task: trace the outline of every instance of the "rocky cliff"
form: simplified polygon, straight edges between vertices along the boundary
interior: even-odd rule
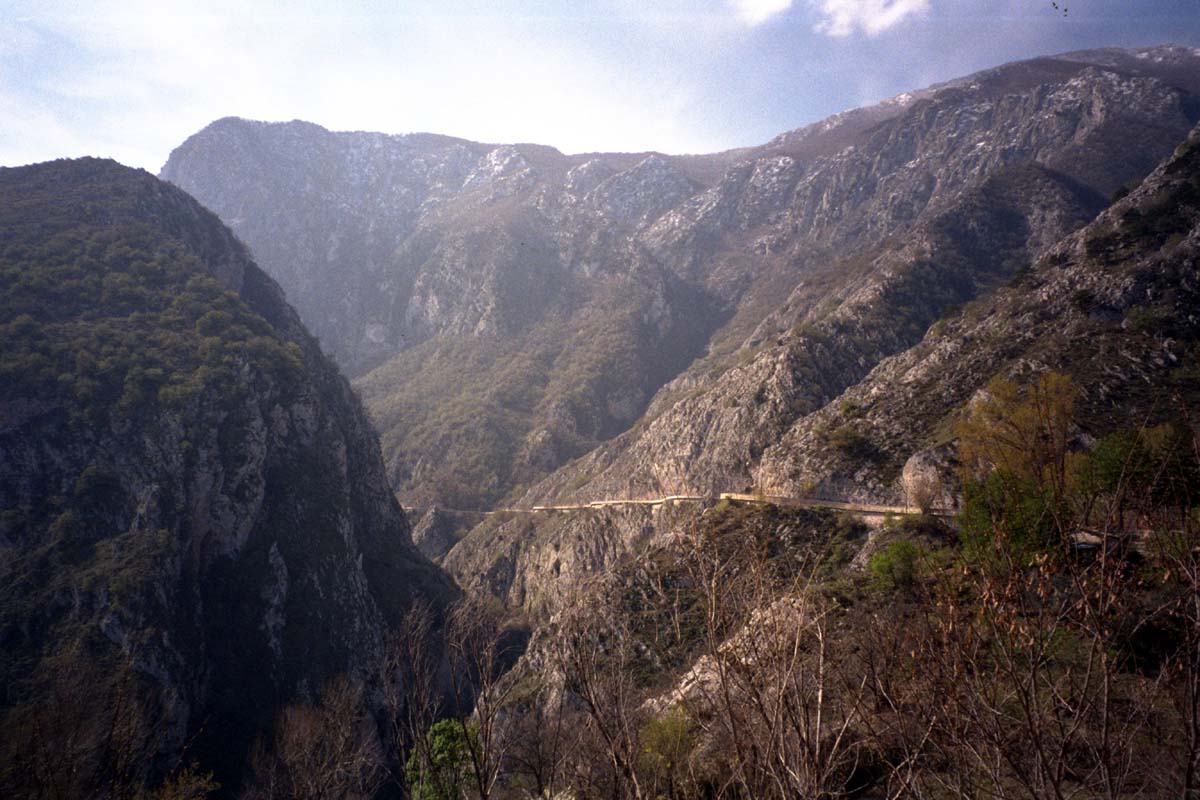
[[[1171,157],[1127,197],[1112,205],[1082,230],[1063,239],[1011,283],[947,316],[927,333],[917,346],[883,361],[836,402],[799,421],[763,455],[755,477],[759,484],[784,493],[805,490],[875,499],[904,499],[903,465],[910,474],[924,468],[943,485],[949,477],[944,455],[952,450],[953,418],[997,376],[1023,381],[1049,368],[1071,376],[1081,391],[1090,436],[1124,426],[1152,425],[1200,402],[1200,374],[1196,369],[1200,331],[1195,311],[1200,286],[1200,131],[1197,127]],[[832,432],[852,429],[875,456],[857,460],[829,442]]]
[[[68,796],[109,781],[151,781],[183,760],[197,759],[231,788],[252,740],[285,702],[312,697],[334,674],[366,677],[386,635],[418,597],[440,607],[457,592],[451,581],[416,551],[383,470],[378,440],[349,385],[303,327],[276,284],[256,266],[228,228],[179,189],[109,161],[87,159],[0,170],[0,582],[0,706],[14,751],[4,752],[16,793],[48,754]]]
[[[1162,170],[1184,170],[1179,154],[1131,196],[1076,234],[1106,203],[1088,161],[1060,160],[1054,170],[1036,160],[1001,167],[942,201],[931,202],[914,225],[802,279],[785,302],[761,319],[732,357],[703,359],[659,392],[636,427],[566,466],[533,488],[520,502],[529,504],[686,493],[713,494],[756,486],[770,493],[900,505],[908,499],[902,468],[939,484],[942,504],[953,503],[953,489],[943,486],[953,460],[943,449],[957,408],[998,373],[1057,368],[1072,373],[1087,390],[1090,417],[1101,431],[1122,415],[1163,412],[1189,353],[1191,336],[1175,332],[1190,316],[1176,299],[1191,284],[1178,265],[1190,263],[1185,249],[1168,261],[1156,261],[1162,242],[1145,234],[1119,251],[1123,269],[1144,275],[1132,284],[1126,271],[1108,275],[1095,287],[1095,267],[1097,229],[1112,225],[1111,214],[1130,214],[1135,221],[1164,214],[1177,193],[1160,186]],[[556,543],[539,533],[519,537],[481,525],[451,551],[445,563],[465,584],[485,586],[514,602],[525,602],[532,584],[553,596],[557,577],[541,565]],[[506,586],[493,579],[516,563],[528,565]],[[1187,223],[1181,220],[1172,247],[1186,241]],[[614,560],[598,557],[591,566],[599,572]],[[1083,254],[1078,262],[1063,255],[1073,246]],[[1143,235],[1154,226],[1142,221],[1135,230]],[[966,331],[960,317],[983,327]],[[993,302],[1008,310],[984,314]],[[1151,293],[1137,301],[1127,291]]]
[[[1027,269],[931,326],[916,345],[891,356],[815,411],[804,415],[765,448],[749,480],[770,495],[835,498],[860,503],[956,505],[954,424],[997,377],[1026,382],[1049,369],[1069,375],[1081,391],[1079,416],[1085,426],[1072,433],[1085,442],[1117,429],[1156,424],[1194,409],[1200,400],[1200,324],[1194,312],[1200,295],[1200,126],[1136,190],[1051,247]],[[585,510],[547,517],[494,518],[476,529],[446,556],[445,566],[466,584],[538,613],[552,614],[566,595],[583,581],[693,529],[705,504],[687,503],[672,507]]]
[[[229,119],[212,124],[176,150],[162,173],[220,213],[282,284],[303,318],[358,384],[382,433],[389,473],[407,501],[477,507],[493,503],[516,485],[527,483],[632,424],[657,388],[694,358],[714,320],[689,313],[710,305],[705,298],[638,254],[629,238],[695,191],[712,170],[705,158],[669,159],[651,154],[566,157],[550,148],[528,145],[494,146],[423,135],[335,134],[302,122],[274,125]]]
[[[619,487],[595,474],[611,461],[626,490],[745,484],[763,448],[785,427],[863,376],[881,358],[910,345],[947,307],[970,299],[1095,213],[1114,191],[1148,173],[1200,117],[1200,56],[1188,48],[1089,51],[1007,65],[783,134],[764,146],[699,157],[623,154],[566,155],[535,145],[488,145],[436,136],[332,133],[306,123],[265,124],[227,118],[198,133],[174,151],[162,174],[208,204],[233,227],[282,286],[330,353],[352,374],[381,433],[389,474],[406,501],[478,508],[516,497],[561,466],[634,428],[625,438],[600,449],[585,471],[564,473],[529,496],[543,497],[585,483],[604,494]],[[836,336],[827,345],[799,339],[783,349],[770,344],[796,327],[880,326],[863,311],[876,291],[879,314],[897,293],[865,288],[868,273],[909,261],[906,294],[935,296],[906,304],[900,327],[867,344]],[[996,247],[1001,255],[944,291],[953,258],[967,261]],[[958,231],[968,242],[936,241],[938,218]]]
[[[532,145],[484,145],[421,135],[334,134],[299,122],[279,126],[226,119],[197,134],[175,152],[162,173],[213,205],[282,281],[334,353],[350,368],[381,435],[390,476],[405,501],[469,508],[750,489],[756,483],[837,497],[896,500],[905,454],[892,452],[860,417],[869,411],[847,393],[884,361],[918,344],[937,320],[1016,278],[1168,157],[1200,117],[1200,53],[1185,47],[1080,52],[1005,65],[786,133],[759,147],[700,157],[598,154],[570,156]],[[462,581],[527,599],[517,563],[554,565],[549,552],[522,554],[560,538],[489,519],[457,545],[447,558]],[[380,244],[370,254],[347,250],[349,241]],[[611,541],[638,541],[637,521]],[[602,569],[610,558],[599,554],[585,569]]]

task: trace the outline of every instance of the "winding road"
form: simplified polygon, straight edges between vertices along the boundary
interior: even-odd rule
[[[490,516],[498,514],[515,514],[562,513],[625,506],[649,506],[653,507],[676,502],[711,502],[721,500],[769,504],[783,507],[829,509],[855,514],[867,518],[880,518],[890,515],[902,515],[919,513],[916,507],[862,504],[858,504],[815,498],[798,498],[775,495],[761,495],[742,493],[725,492],[718,495],[672,495],[647,499],[606,499],[577,504],[534,505],[526,508],[500,508],[487,511],[454,509],[437,506],[439,510],[450,513],[483,516]],[[424,513],[432,507],[403,506],[406,513]],[[935,516],[948,517],[955,513],[945,509],[933,509],[929,513]]]

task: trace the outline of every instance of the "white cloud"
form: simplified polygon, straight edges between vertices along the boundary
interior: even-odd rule
[[[816,26],[817,31],[833,37],[847,37],[859,31],[869,36],[875,36],[894,26],[910,16],[922,14],[930,9],[930,0],[817,0],[817,6],[823,18]]]
[[[787,10],[792,4],[792,0],[727,0],[739,19],[746,24],[753,26],[758,25],[770,18]]]
[[[173,146],[217,117],[233,115],[270,120],[306,119],[336,130],[430,131],[486,141],[539,141],[568,151],[661,149],[703,152],[730,146],[699,129],[691,117],[699,88],[666,64],[645,58],[636,40],[628,42],[628,60],[640,69],[614,72],[611,54],[590,53],[538,22],[488,14],[439,15],[414,3],[401,14],[341,14],[307,10],[293,0],[262,0],[249,11],[237,14],[238,0],[91,0],[85,14],[72,2],[24,0],[40,14],[27,28],[46,42],[63,42],[59,51],[26,47],[8,58],[0,47],[0,105],[9,121],[0,127],[0,164],[11,165],[61,156],[104,155],[156,172]]]

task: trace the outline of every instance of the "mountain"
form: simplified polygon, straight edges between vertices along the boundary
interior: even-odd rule
[[[529,145],[495,146],[425,135],[335,134],[303,122],[274,125],[226,119],[195,135],[174,152],[161,175],[195,195],[225,219],[283,286],[308,325],[357,383],[381,432],[390,475],[407,502],[483,507],[633,424],[654,391],[696,356],[718,316],[704,292],[645,259],[630,238],[712,178],[714,158],[667,158],[652,154],[566,157],[550,148]]]
[[[975,163],[980,179],[946,178],[945,200],[929,202],[917,221],[869,247],[864,230],[844,244],[852,253],[812,267],[781,304],[756,320],[732,355],[704,357],[660,391],[635,427],[556,471],[512,504],[516,506],[751,490],[755,485],[770,493],[876,504],[904,504],[904,466],[939,465],[937,481],[946,483],[945,453],[925,450],[946,440],[953,399],[983,386],[994,372],[964,378],[956,363],[926,372],[923,403],[916,404],[895,395],[897,384],[859,386],[885,359],[907,357],[938,319],[978,297],[988,297],[1022,274],[1108,204],[1112,182],[1097,181],[1098,167],[1129,170],[1133,160],[1080,151],[1073,141],[1028,132],[1052,119],[1058,125],[1082,96],[1130,91],[1127,109],[1135,106],[1137,80],[1090,68],[1058,83],[1027,85],[1045,78],[1049,67],[1036,62],[1006,67],[943,90],[914,105],[941,104],[940,123],[921,135],[924,148],[956,141],[941,126],[956,132],[984,117],[998,147],[1013,149],[1011,142],[1063,143],[1063,151],[1042,161],[1040,156],[989,170]],[[619,511],[605,509],[557,521],[493,518],[476,528],[446,556],[445,566],[464,584],[484,588],[513,604],[539,609],[584,575],[594,574],[679,526],[657,510],[632,508]],[[910,194],[914,185],[936,185],[943,170],[962,173],[975,155],[958,153],[904,161],[905,183],[894,178],[898,158],[880,176]],[[1021,93],[998,101],[1014,110],[1031,101],[1044,111],[998,118],[992,99],[963,105],[963,83],[986,95],[1017,87]],[[1194,118],[1192,95],[1180,95],[1177,137],[1154,145],[1163,158],[1171,154]],[[1133,121],[1100,115],[1083,130],[1096,146]],[[1047,342],[1087,349],[1090,340],[1064,340],[1057,310],[1036,330]],[[1111,393],[1107,415],[1143,410],[1128,401],[1129,381]],[[999,325],[989,332],[995,343],[1013,344],[1029,323],[1014,319],[1012,335]],[[875,132],[886,145],[902,123],[923,132],[904,114]],[[863,154],[851,149],[842,159],[877,165],[881,150]],[[1173,108],[1150,100],[1141,113],[1152,128],[1158,112]],[[814,225],[812,206],[796,211],[796,225]],[[1018,292],[1013,304],[1037,304]],[[885,211],[877,208],[861,219],[872,221]]]
[[[762,451],[798,417],[817,409],[885,357],[912,344],[942,312],[1005,279],[1061,235],[1089,220],[1115,191],[1144,177],[1200,118],[1200,55],[1188,48],[1090,51],[1015,63],[836,116],[755,147],[704,156],[641,154],[564,155],[545,146],[481,144],[426,134],[331,133],[312,124],[219,120],[174,150],[161,175],[193,194],[227,221],[282,286],[330,354],[350,373],[380,432],[390,477],[406,504],[485,508],[531,498],[745,487]],[[971,261],[976,254],[988,256],[960,284],[944,288],[952,259]],[[907,298],[895,332],[877,325],[901,294]],[[821,336],[780,349],[771,342],[801,327]],[[876,277],[893,268],[910,276],[884,287]],[[586,453],[586,465],[538,482]],[[833,336],[832,326],[871,326],[870,331]]]
[[[785,301],[752,321],[731,358],[702,360],[658,393],[639,429],[599,449],[529,495],[590,498],[634,491],[656,494],[741,488],[752,481],[751,467],[789,423],[829,403],[883,357],[913,344],[942,313],[1013,275],[1057,239],[1088,220],[1124,182],[1135,181],[1171,152],[1198,117],[1195,96],[1152,79],[1129,76],[1072,61],[1045,59],[1008,66],[939,90],[871,133],[871,140],[811,166],[787,206],[788,224],[798,229],[785,240],[798,251],[792,261],[806,264]],[[693,253],[695,238],[712,248],[727,234],[740,193],[732,189],[697,203],[713,210],[692,220],[676,210],[659,227],[674,230],[663,253]]]
[[[417,795],[473,771],[477,787],[555,795],[556,781],[589,796],[723,795],[804,796],[971,786],[1085,791],[1163,793],[1196,757],[1190,688],[1196,684],[1195,419],[1200,380],[1200,50],[1163,47],[1079,52],[1009,64],[839,115],[754,147],[710,155],[564,154],[544,146],[483,144],[426,134],[333,133],[308,124],[219,120],[178,147],[159,178],[92,158],[0,170],[0,790],[6,795],[171,797],[207,794],[212,770],[227,792],[294,793],[315,775],[312,796],[370,795],[388,775]],[[939,511],[864,525],[865,505]],[[434,723],[440,682],[452,682],[453,719]],[[1009,715],[996,696],[1027,697],[1034,714]],[[721,493],[843,504],[742,502]],[[396,497],[424,512],[411,529]],[[443,617],[462,587],[474,602]]]
[[[731,500],[612,506],[487,521],[451,551],[445,563],[483,589],[542,618],[512,678],[542,701],[521,706],[520,753],[562,752],[564,783],[580,794],[789,797],[842,796],[971,796],[1020,787],[1030,796],[1097,792],[1164,797],[1190,791],[1197,748],[1187,732],[1196,714],[1185,702],[1195,679],[1197,552],[1200,459],[1195,412],[1200,400],[1200,124],[1140,184],[1082,228],[1064,236],[1010,280],[942,318],[912,347],[884,360],[833,402],[803,418],[763,454],[755,477],[767,492],[794,496],[813,491],[891,491],[894,470],[907,457],[903,480],[938,505],[961,493],[962,514],[900,514],[868,528],[851,513]],[[549,772],[531,757],[513,768],[518,781]],[[920,485],[958,474],[965,485]]]
[[[195,759],[232,790],[251,744],[287,702],[310,699],[335,675],[367,679],[387,636],[418,598],[438,608],[456,596],[457,588],[412,546],[408,524],[388,485],[375,433],[349,385],[304,328],[276,283],[257,267],[231,231],[187,194],[145,173],[103,160],[82,159],[0,170],[0,636],[0,672],[5,794],[23,797],[32,782],[70,796],[92,795],[100,786],[142,786]]]
[[[935,505],[953,510],[959,502],[954,426],[997,378],[1027,383],[1049,370],[1069,376],[1080,389],[1078,439],[1085,443],[1117,430],[1154,425],[1177,418],[1200,403],[1200,325],[1194,312],[1200,297],[1200,126],[1127,197],[1113,204],[1082,229],[1066,235],[1008,281],[946,315],[908,347],[887,358],[827,402],[775,435],[756,461],[750,482],[768,496],[825,498],[862,504],[915,505],[920,492],[930,493]],[[463,584],[540,615],[552,614],[581,582],[639,555],[650,543],[670,542],[702,521],[703,504],[598,508],[554,516],[498,515],[477,526],[445,556],[444,565]],[[555,485],[601,462],[599,451],[546,480],[546,496],[560,498]],[[610,491],[620,497],[638,477],[625,462],[616,461],[599,476],[613,475]],[[756,390],[756,382],[725,379],[720,390],[743,398]],[[671,422],[653,421],[641,437],[667,437]],[[768,359],[787,358],[790,335],[765,354]],[[693,459],[702,466],[709,454],[700,450]],[[647,455],[644,468],[664,468]],[[731,425],[729,436],[744,435]],[[620,454],[639,453],[635,445]]]
[[[857,416],[870,410],[848,394],[887,359],[909,351],[940,318],[1007,285],[1155,168],[1200,120],[1200,53],[1184,47],[1083,51],[1004,65],[780,135],[762,146],[703,156],[568,154],[533,145],[484,145],[441,137],[328,132],[309,124],[220,120],[174,151],[162,173],[213,207],[244,238],[351,374],[381,435],[389,475],[406,505],[486,509],[776,487],[789,493],[892,503],[903,494],[902,466],[927,441],[897,437],[884,441]],[[434,517],[421,525],[424,543],[464,583],[488,588],[518,605],[540,605],[547,586],[600,570],[662,528],[651,509],[606,509],[589,522],[492,515],[456,544],[478,517]]]
[[[505,619],[471,668],[485,698],[451,730],[474,742],[478,785],[586,796],[812,796],[973,792],[1186,794],[1192,783],[1194,708],[1179,702],[1195,683],[1195,415],[1200,396],[1200,50],[1162,47],[1078,52],[1004,65],[783,134],[760,147],[687,158],[648,153],[565,155],[540,145],[487,145],[433,136],[332,133],[308,124],[219,120],[174,152],[162,175],[209,201],[249,243],[348,371],[381,433],[387,470],[401,499],[424,512],[412,536],[480,605],[467,615]],[[430,729],[427,751],[408,763],[423,787],[460,776],[442,757],[460,747]],[[938,512],[888,519],[896,505]],[[1015,717],[997,697],[1028,699]]]
[[[1082,391],[1083,416],[1097,435],[1129,424],[1152,425],[1200,402],[1200,375],[1194,367],[1200,354],[1200,332],[1194,312],[1200,286],[1196,265],[1200,246],[1200,128],[1194,128],[1172,156],[1141,183],[1135,192],[1109,207],[1084,229],[1063,239],[1009,284],[946,316],[914,347],[882,361],[867,376],[833,403],[793,425],[761,458],[757,484],[785,494],[805,489],[901,501],[905,483],[894,480],[902,463],[912,472],[937,463],[948,444],[951,420],[997,376],[1024,379],[1049,369],[1071,376]],[[876,452],[876,458],[856,462],[820,440],[849,427]]]

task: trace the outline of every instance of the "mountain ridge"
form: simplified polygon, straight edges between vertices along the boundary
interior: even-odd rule
[[[1188,74],[1200,57],[1176,48],[1157,48],[1163,62],[1105,51],[1096,57],[1119,66],[1102,69],[1076,55],[1019,62],[788,133],[765,145],[708,156],[562,155],[551,148],[480,144],[436,136],[413,139],[437,157],[389,150],[388,142],[410,140],[378,134],[334,134],[315,127],[221,121],[182,145],[162,172],[216,209],[274,272],[326,347],[355,378],[382,435],[390,475],[405,502],[487,508],[636,424],[672,380],[685,380],[687,367],[734,356],[785,295],[852,249],[863,254],[957,190],[1012,162],[1032,158],[1106,195],[1152,168],[1200,114],[1193,95],[1153,76]],[[528,388],[515,394],[460,387],[453,374],[480,375],[480,386],[504,385],[506,370]],[[557,344],[581,335],[629,357],[561,349]],[[250,126],[255,135],[204,144],[210,134]],[[975,151],[956,141],[973,130],[990,144]],[[586,389],[576,395],[555,385],[567,378]],[[989,129],[992,119],[1012,118],[1012,130]],[[205,171],[218,161],[227,166],[218,174]],[[921,138],[931,124],[944,132]]]
[[[109,781],[152,787],[184,759],[199,759],[231,788],[242,775],[251,744],[287,702],[309,698],[337,674],[369,679],[388,631],[398,626],[418,597],[440,609],[458,589],[411,544],[409,527],[385,479],[376,436],[349,385],[305,330],[277,284],[258,268],[226,226],[178,188],[110,161],[81,158],[0,171],[0,324],[5,345],[0,357],[0,664],[5,691],[0,704],[6,727],[0,783],[19,796],[28,781],[51,773],[64,796],[80,796]],[[105,724],[122,729],[119,744],[105,738]],[[124,768],[105,759],[119,749]]]
[[[763,473],[761,460],[797,458],[778,447],[779,439],[863,380],[882,360],[913,347],[943,314],[1001,287],[1154,169],[1200,121],[1200,51],[1169,47],[1079,52],[1006,64],[789,132],[757,148],[739,150],[708,180],[670,156],[616,161],[606,155],[567,163],[554,151],[502,146],[443,154],[435,163],[392,161],[372,173],[364,156],[328,161],[321,155],[338,137],[322,135],[286,182],[272,185],[273,204],[257,203],[265,185],[252,176],[271,163],[240,162],[236,150],[179,151],[163,175],[195,175],[182,183],[229,219],[253,208],[258,222],[238,229],[252,248],[284,248],[295,257],[262,259],[327,283],[309,299],[341,327],[341,360],[360,364],[357,387],[381,432],[389,474],[405,505],[479,509],[601,499],[750,490],[758,480],[782,480],[778,465]],[[446,562],[465,586],[496,573],[500,595],[526,559],[521,542],[544,542],[537,529],[486,522],[469,535],[443,518],[430,526],[439,552],[458,538]],[[390,190],[371,203],[395,202],[394,245],[354,258],[343,252],[354,225],[374,219],[365,240],[380,240],[387,215],[319,216],[325,236],[289,217],[314,213],[317,179],[352,167]],[[888,464],[846,479],[833,459],[828,475],[808,473],[784,494],[830,493],[896,499],[906,457],[876,447],[851,419],[803,445]],[[629,519],[606,556],[580,560],[598,570],[656,525]],[[347,354],[367,332],[380,363]],[[296,141],[277,145],[292,158],[307,151]],[[554,560],[544,553],[527,557],[548,566]]]

